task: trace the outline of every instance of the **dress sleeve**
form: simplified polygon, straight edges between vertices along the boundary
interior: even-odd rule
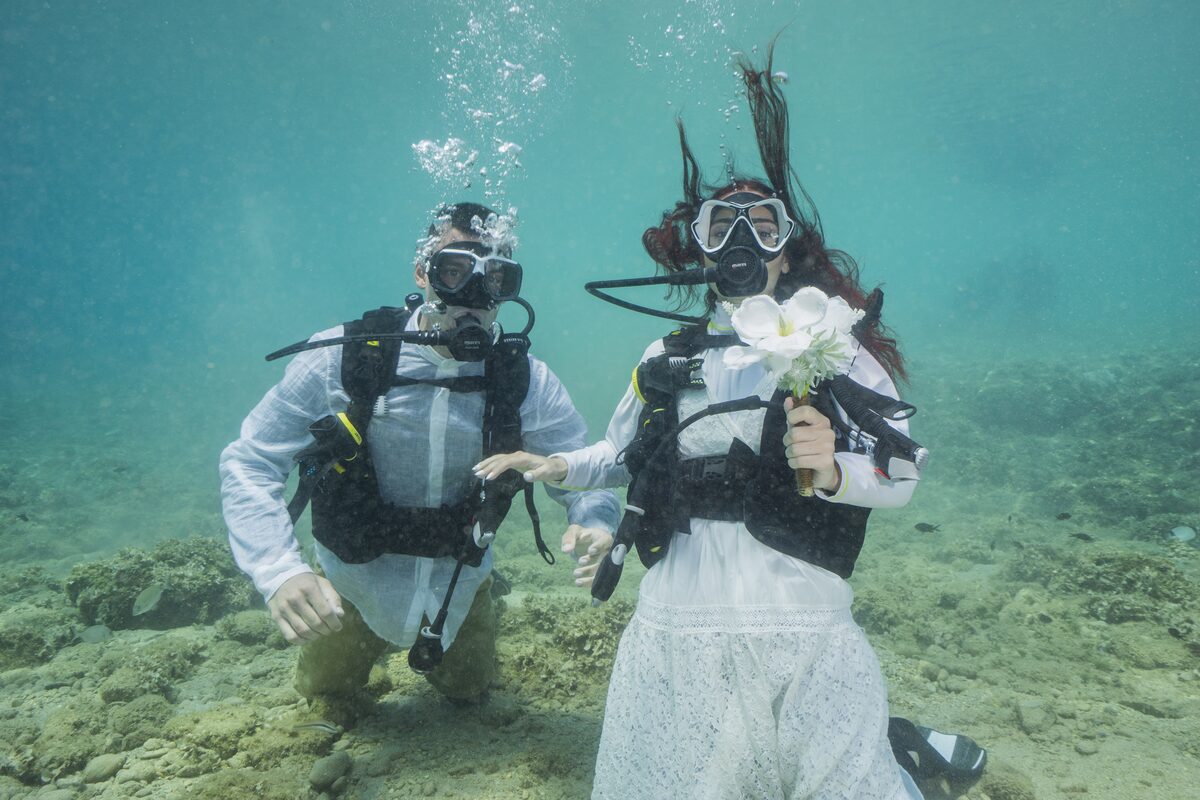
[[[841,471],[841,483],[836,492],[830,493],[818,489],[816,495],[832,502],[871,508],[897,508],[906,505],[912,496],[917,480],[893,480],[885,477],[876,470],[870,454],[839,452],[834,455]],[[886,396],[899,398],[898,390],[888,373],[874,356],[862,347],[848,376],[865,387]],[[908,420],[888,421],[896,430],[907,435],[909,429]],[[843,420],[849,422],[845,412],[838,408]]]
[[[545,456],[560,450],[571,450],[583,447],[586,441],[586,425],[562,383],[544,363],[531,357],[531,373],[530,388],[522,407],[522,446],[529,452]],[[551,497],[566,508],[569,523],[614,532],[619,521],[620,505],[612,492],[547,485],[546,490]]]
[[[284,498],[285,486],[295,455],[314,441],[308,429],[311,423],[348,405],[348,398],[340,387],[340,347],[329,347],[301,353],[289,364],[282,381],[271,389],[243,421],[239,438],[223,450],[220,460],[223,511],[235,560],[266,600],[288,579],[311,570],[303,561]],[[341,335],[339,328],[313,338]]]
[[[561,485],[572,487],[612,487],[626,485],[630,479],[630,474],[618,457],[634,438],[643,404],[630,384],[612,416],[604,439],[591,445],[569,452],[554,453],[568,464],[568,473]],[[642,357],[642,361],[664,352],[662,342],[658,340],[651,344]]]

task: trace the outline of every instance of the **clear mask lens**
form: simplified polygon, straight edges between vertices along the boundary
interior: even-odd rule
[[[761,249],[766,253],[773,254],[780,252],[794,229],[795,224],[788,216],[783,202],[776,198],[766,198],[754,202],[743,204],[717,200],[708,200],[702,204],[696,220],[692,226],[692,232],[698,244],[705,253],[711,255],[721,250],[729,241],[737,229],[748,229]]]
[[[478,275],[483,291],[492,299],[499,302],[512,299],[519,294],[522,278],[522,267],[511,259],[489,254],[481,254],[453,245],[436,253],[431,257],[428,270],[428,276],[433,287],[446,302],[450,302],[453,295],[466,290],[473,276]]]

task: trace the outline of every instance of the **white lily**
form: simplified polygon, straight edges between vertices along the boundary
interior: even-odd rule
[[[785,385],[798,397],[803,396],[815,382],[847,372],[852,360],[853,346],[850,329],[863,315],[863,311],[851,308],[841,297],[829,297],[816,287],[803,287],[781,305],[768,295],[758,295],[745,299],[731,314],[732,326],[746,345],[728,348],[723,362],[733,370],[761,362],[779,385]]]

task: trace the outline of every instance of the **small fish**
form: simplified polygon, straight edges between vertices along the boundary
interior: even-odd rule
[[[1071,519],[1072,515],[1068,512],[1061,512],[1056,515],[1056,520],[1063,521]]]
[[[294,723],[291,727],[291,731],[308,731],[321,732],[333,735],[337,734],[340,730],[338,726],[331,722],[323,720]]]
[[[1175,528],[1166,535],[1169,540],[1183,543],[1192,542],[1196,539],[1196,531],[1192,527],[1184,525]]]
[[[24,522],[29,522],[30,520],[29,516],[23,512],[16,514],[18,519]]]
[[[160,583],[153,583],[139,593],[133,604],[132,611],[132,616],[139,616],[149,612],[156,608],[160,601],[166,587]]]
[[[1096,538],[1087,533],[1083,532],[1077,532],[1070,534],[1072,538],[1075,538],[1085,542],[1094,542]]]
[[[98,624],[84,629],[78,636],[79,640],[85,643],[98,643],[112,637],[112,631],[106,625]]]
[[[932,533],[940,530],[940,525],[935,525],[923,522],[914,524],[914,528],[918,531],[924,533]]]

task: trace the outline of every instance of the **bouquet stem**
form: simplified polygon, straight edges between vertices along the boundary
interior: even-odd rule
[[[813,478],[813,470],[809,468],[796,468],[795,477],[798,494],[802,497],[814,497]],[[792,396],[796,407],[803,406],[811,404],[811,398],[807,388],[797,393],[794,389]]]

